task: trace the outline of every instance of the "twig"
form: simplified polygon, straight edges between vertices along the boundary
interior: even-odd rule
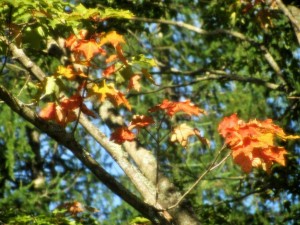
[[[228,153],[221,161],[216,164],[215,164],[222,151],[226,148],[226,145],[223,145],[223,146],[219,151],[217,155],[213,161],[209,166],[194,183],[179,199],[175,204],[167,208],[167,210],[173,209],[173,208],[177,207],[190,192],[196,187],[206,174],[220,166],[230,155],[232,153]]]
[[[190,82],[185,82],[180,84],[174,85],[167,85],[162,87],[155,90],[144,92],[135,93],[131,93],[128,97],[129,98],[132,96],[139,95],[143,95],[156,93],[169,88],[176,88],[188,86],[208,80],[233,81],[231,80],[233,80],[245,83],[252,83],[258,85],[264,86],[272,90],[278,90],[280,86],[279,85],[274,83],[268,82],[264,80],[252,77],[244,77],[234,74],[229,74],[225,72],[220,73],[220,71],[213,71],[209,72],[208,70],[208,74],[204,76],[198,77],[194,80]],[[192,74],[192,71],[188,72]],[[184,71],[181,72],[184,73]]]
[[[286,82],[283,77],[282,74],[281,70],[274,58],[268,50],[266,46],[258,42],[253,39],[246,36],[244,34],[237,31],[222,29],[217,29],[210,31],[205,30],[189,24],[182,22],[175,21],[162,19],[154,19],[137,17],[134,17],[129,20],[155,23],[171,25],[186,29],[202,35],[211,35],[209,36],[224,34],[229,35],[238,39],[249,42],[250,43],[254,46],[261,50],[266,60],[284,85],[286,85]]]

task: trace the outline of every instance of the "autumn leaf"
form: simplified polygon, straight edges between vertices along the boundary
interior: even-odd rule
[[[201,142],[209,146],[209,141],[201,136],[200,132],[196,129],[191,127],[184,123],[183,123],[173,129],[171,135],[171,139],[170,137],[171,142],[177,142],[183,146],[184,147],[186,147],[188,145],[189,141],[188,138],[192,136],[196,136]]]
[[[119,144],[121,144],[125,142],[126,141],[133,141],[135,138],[135,134],[130,131],[127,127],[123,126],[118,128],[111,134],[111,138],[110,139],[115,142]]]
[[[72,97],[63,99],[59,104],[53,103],[54,102],[49,103],[40,111],[39,115],[42,119],[47,120],[51,120],[56,122],[62,126],[64,127],[69,123],[74,121],[77,120],[77,116],[74,110],[80,108],[82,112],[89,116],[96,117],[95,113],[94,113],[86,107],[87,106],[83,103],[83,99],[81,96],[77,95],[73,95]]]
[[[131,110],[131,106],[127,99],[125,97],[120,91],[116,90],[113,83],[107,84],[106,85],[106,80],[102,80],[99,84],[95,84],[88,90],[89,96],[90,96],[94,95],[98,97],[99,101],[102,102],[107,99],[113,103],[116,106],[124,105],[126,107],[130,110]]]
[[[71,50],[72,52],[74,48],[78,45],[78,41],[80,40],[84,40],[88,33],[88,31],[86,30],[80,30],[78,34],[76,35],[74,34],[70,35],[70,37],[66,39],[65,44],[65,46]]]
[[[128,86],[128,90],[134,89],[135,90],[139,92],[141,88],[141,85],[139,81],[142,78],[138,75],[134,75],[130,78]]]
[[[100,102],[102,102],[106,99],[108,95],[112,95],[112,96],[117,94],[117,90],[115,88],[113,84],[106,84],[106,80],[102,80],[99,84],[95,84],[88,90],[89,96],[94,95],[96,95],[98,98]]]
[[[148,71],[147,69],[143,68],[141,70],[142,74],[146,77],[146,79],[150,81],[152,84],[157,85],[152,76]]]
[[[154,112],[158,110],[165,110],[165,111],[171,118],[175,113],[182,112],[191,116],[193,115],[197,116],[200,114],[204,114],[205,112],[204,110],[199,108],[190,102],[190,100],[187,100],[183,102],[172,102],[168,100],[163,100],[162,104],[160,104],[150,109],[149,108],[149,112]]]
[[[47,120],[55,120],[56,114],[56,104],[53,102],[48,103],[40,112],[39,115],[42,119]]]
[[[62,66],[59,66],[56,73],[58,74],[56,75],[62,76],[70,80],[74,80],[76,77],[76,76],[72,68],[71,67],[71,66],[66,67]]]
[[[118,59],[118,56],[115,54],[109,56],[108,57],[105,61],[107,64],[111,63]]]
[[[261,168],[269,173],[271,172],[271,166],[276,162],[284,166],[285,164],[285,160],[284,156],[288,152],[282,147],[277,147],[274,142],[276,137],[283,140],[292,139],[299,139],[299,136],[286,135],[283,129],[274,124],[271,119],[263,120],[265,121],[252,120],[247,123],[239,119],[235,113],[229,117],[225,117],[220,123],[218,127],[218,131],[225,139],[225,143],[231,148],[234,161],[247,173],[249,173],[253,167]]]
[[[76,46],[73,50],[73,51],[78,53],[79,55],[83,55],[87,61],[90,61],[95,55],[100,54],[105,54],[105,50],[104,50],[98,46],[97,42],[93,39],[89,40],[82,40],[78,41],[77,45]]]
[[[154,123],[154,121],[152,117],[143,115],[134,115],[133,118],[128,127],[129,130],[131,130],[135,128],[139,129],[143,127],[145,127],[149,125]]]
[[[114,73],[115,73],[115,65],[114,64],[110,66],[105,69],[102,73],[103,77],[107,78],[108,77]]]
[[[85,207],[79,202],[77,201],[73,201],[75,202],[68,202],[61,205],[56,208],[60,209],[64,209],[73,216],[78,216],[76,215],[85,211]]]
[[[109,32],[105,34],[101,34],[100,38],[101,38],[99,45],[100,46],[104,45],[108,43],[110,43],[115,49],[118,45],[126,43],[125,42],[125,41],[122,35],[118,34],[116,31],[113,31]]]
[[[119,91],[118,91],[114,94],[107,94],[108,97],[111,102],[116,106],[124,105],[128,110],[131,110],[131,106],[130,104],[124,95],[125,94],[123,94]]]

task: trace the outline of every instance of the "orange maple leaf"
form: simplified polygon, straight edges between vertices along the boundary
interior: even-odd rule
[[[111,138],[110,139],[119,144],[121,144],[125,142],[126,141],[133,141],[135,138],[135,134],[130,131],[127,127],[123,126],[118,128],[111,134]]]
[[[170,137],[171,142],[178,142],[184,147],[186,147],[188,145],[189,141],[189,137],[194,136],[195,136],[204,144],[209,146],[209,141],[201,136],[200,132],[196,129],[191,127],[184,123],[183,123],[173,129],[171,135],[171,139]]]
[[[128,110],[131,110],[131,106],[129,102],[124,95],[125,94],[123,94],[119,91],[118,91],[114,94],[107,94],[107,96],[112,103],[116,106],[124,105]]]
[[[218,127],[218,131],[225,139],[226,144],[231,148],[234,161],[247,173],[249,173],[253,167],[259,167],[268,172],[269,174],[271,171],[271,166],[276,162],[284,166],[285,164],[285,160],[284,155],[288,153],[284,148],[275,146],[274,142],[275,136],[284,140],[289,139],[298,139],[300,136],[286,135],[283,129],[274,124],[271,119],[263,120],[265,121],[252,120],[246,123],[238,118],[236,114],[234,114],[229,117],[225,117],[220,123]]]
[[[80,30],[77,36],[74,34],[70,35],[70,37],[66,39],[65,44],[65,46],[71,50],[71,51],[77,46],[78,42],[78,40],[84,40],[88,33],[88,31],[86,30]]]
[[[115,71],[115,65],[114,64],[110,66],[105,69],[102,74],[104,78],[105,77],[106,78],[113,74]]]
[[[95,113],[94,113],[86,107],[87,106],[83,103],[83,99],[81,96],[77,95],[73,95],[72,97],[63,99],[59,104],[57,104],[53,102],[48,103],[40,112],[39,115],[42,119],[47,120],[51,120],[56,122],[62,126],[64,127],[69,123],[74,121],[77,120],[77,116],[74,110],[78,108],[80,108],[82,112],[89,116],[96,117]]]
[[[97,40],[92,39],[88,40],[81,40],[77,41],[77,43],[76,47],[72,50],[78,54],[76,58],[78,59],[82,54],[88,62],[89,61],[96,55],[99,54],[105,54],[105,50],[99,47],[96,41]]]
[[[77,201],[73,201],[75,202],[68,202],[63,204],[59,206],[58,205],[58,209],[64,209],[73,216],[78,216],[76,215],[82,212],[86,211],[84,206],[79,202]]]
[[[135,128],[139,129],[143,127],[145,127],[149,125],[154,123],[154,119],[153,121],[152,117],[143,115],[134,115],[133,118],[128,127],[129,130],[131,130]]]
[[[206,112],[202,109],[201,109],[190,102],[190,100],[187,100],[183,102],[173,102],[165,99],[162,103],[149,109],[149,112],[154,112],[158,110],[165,110],[167,114],[168,115],[172,117],[175,113],[180,112],[182,112],[191,116],[193,115],[198,116],[199,114],[203,114]]]

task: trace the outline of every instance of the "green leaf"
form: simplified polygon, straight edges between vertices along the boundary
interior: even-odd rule
[[[150,225],[152,224],[150,220],[146,218],[142,217],[138,217],[134,218],[134,219],[130,221],[130,225],[136,225],[141,224],[146,225]]]
[[[103,18],[120,18],[129,19],[135,16],[134,15],[134,14],[128,10],[118,10],[110,8],[106,8],[102,15],[100,16]]]
[[[42,84],[42,93],[43,93],[41,97],[39,98],[41,99],[45,97],[50,95],[54,95],[56,99],[59,98],[59,95],[62,89],[63,89],[63,85],[62,80],[54,76],[50,76],[49,78],[48,76]]]

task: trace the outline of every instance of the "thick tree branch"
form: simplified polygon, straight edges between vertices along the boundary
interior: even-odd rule
[[[88,152],[76,141],[72,133],[67,133],[64,128],[56,124],[45,121],[38,117],[34,111],[28,107],[23,104],[18,100],[9,92],[2,86],[0,86],[0,97],[13,111],[17,113],[26,120],[31,123],[43,132],[47,134],[52,138],[62,145],[69,149],[86,167],[90,169],[93,174],[111,190],[116,194],[123,199],[133,207],[140,212],[146,217],[152,220],[153,224],[169,224],[169,222],[159,213],[157,209],[150,205],[142,201],[135,195],[130,192],[120,183],[115,180],[113,176],[108,173],[100,166],[98,162],[94,160]]]
[[[165,211],[161,211],[164,208],[156,201],[156,189],[153,183],[148,180],[141,172],[138,168],[131,163],[128,158],[128,154],[123,150],[121,146],[116,144],[112,142],[96,127],[83,115],[81,114],[79,118],[79,122],[86,130],[115,160],[123,170],[128,177],[136,187],[143,197],[145,202],[153,206],[158,209],[164,214],[165,218],[171,219],[170,215]],[[31,60],[27,57],[23,50],[16,47],[13,43],[9,43],[5,38],[6,37],[1,37],[0,41],[1,40],[8,44],[13,57],[17,59],[31,74],[41,81],[45,79],[45,75],[37,65]],[[194,225],[199,224],[197,220],[190,212],[180,207],[172,211],[171,213],[175,220],[176,224],[185,225]],[[167,193],[170,195],[166,196],[161,195],[165,201],[169,202],[171,193]],[[163,179],[165,180],[164,184],[171,184],[167,179]],[[165,185],[165,186],[174,188],[173,185]],[[172,202],[176,201],[176,195],[175,195]],[[144,208],[140,208],[139,211],[144,210]],[[166,206],[170,205],[169,203],[165,203]],[[84,156],[85,159],[88,156]],[[122,195],[119,196],[122,198]]]
[[[152,205],[156,205],[156,207],[162,209],[159,205],[156,204],[155,195],[156,191],[154,186],[147,179],[136,167],[129,162],[126,152],[122,150],[121,146],[112,142],[94,125],[82,114],[80,114],[79,119],[80,124],[88,131],[91,135],[115,160],[133,183],[144,198],[146,202]],[[4,36],[0,36],[0,40],[7,44],[9,48],[14,59],[21,63],[31,74],[39,80],[42,81],[44,80],[46,76],[44,72],[29,58],[26,55],[22,49],[20,49],[12,43],[9,42]]]
[[[276,0],[276,2],[281,11],[288,17],[292,24],[294,28],[297,39],[299,44],[300,44],[300,21],[297,20],[296,17],[300,17],[300,11],[297,7],[293,6],[286,7],[284,3],[280,0]]]

